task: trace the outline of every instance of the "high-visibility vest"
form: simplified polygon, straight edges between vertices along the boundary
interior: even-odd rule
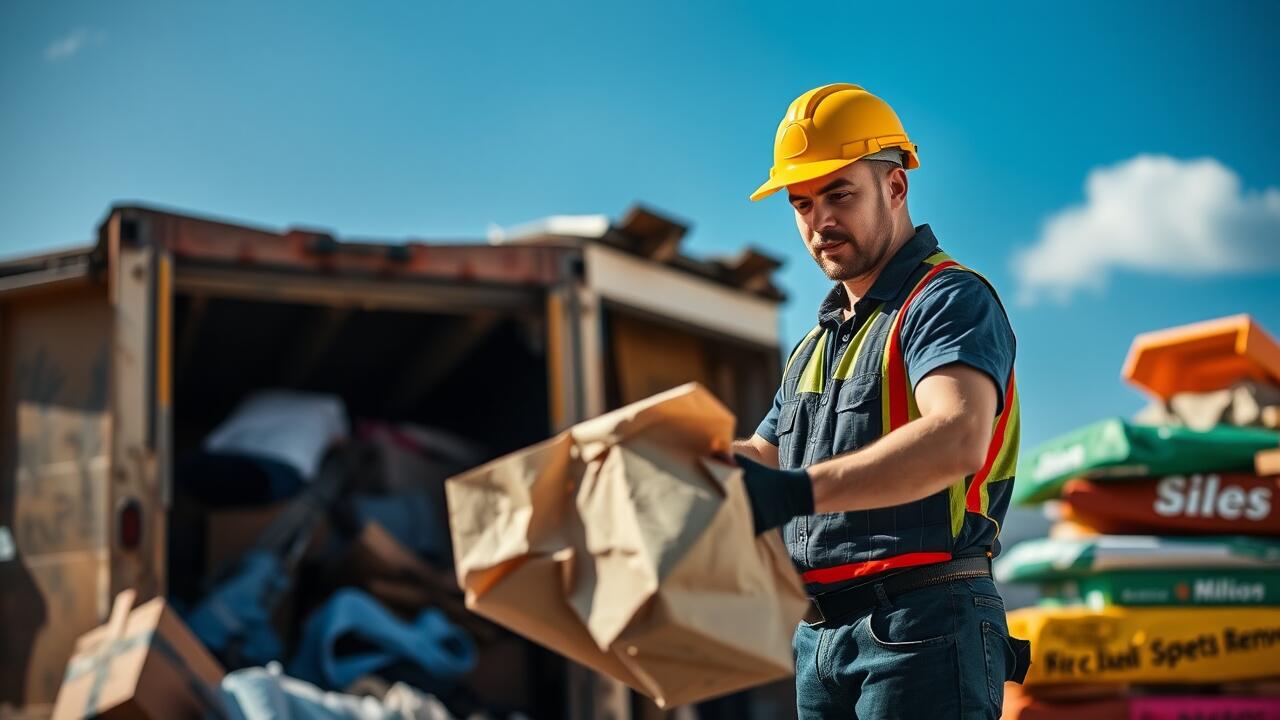
[[[783,536],[793,560],[807,582],[821,584],[837,583],[897,568],[941,562],[954,557],[998,551],[997,537],[1010,497],[1017,459],[1020,423],[1016,385],[1011,371],[1003,391],[1003,406],[994,424],[985,462],[977,473],[960,479],[932,496],[892,508],[799,517],[784,525]],[[837,342],[835,332],[818,325],[797,345],[784,370],[777,427],[780,468],[801,468],[862,447],[920,417],[903,356],[902,322],[911,303],[928,284],[945,272],[972,272],[991,288],[986,279],[939,251],[924,259],[897,297],[873,309],[826,372],[827,343]],[[893,482],[888,476],[878,482]]]

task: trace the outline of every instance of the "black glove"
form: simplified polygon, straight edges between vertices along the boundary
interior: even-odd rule
[[[811,477],[803,470],[780,470],[763,465],[737,453],[734,458],[743,471],[743,478],[751,508],[755,532],[759,534],[781,526],[794,517],[814,514],[814,499]]]

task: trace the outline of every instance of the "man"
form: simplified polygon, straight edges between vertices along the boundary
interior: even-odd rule
[[[792,102],[777,132],[771,177],[751,197],[754,201],[785,188],[804,246],[835,285],[819,309],[817,325],[795,346],[771,410],[752,438],[735,443],[758,533],[782,527],[785,544],[813,599],[811,614],[795,633],[798,714],[803,718],[984,718],[1000,716],[1004,681],[1025,676],[1028,643],[1008,636],[1004,607],[989,572],[1012,486],[1020,428],[1013,371],[1015,339],[995,292],[984,279],[941,253],[929,225],[914,226],[907,209],[908,170],[919,166],[917,151],[891,107],[855,85],[837,84],[812,89]]]

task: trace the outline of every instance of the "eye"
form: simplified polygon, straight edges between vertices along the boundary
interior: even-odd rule
[[[828,199],[833,202],[842,202],[852,196],[852,193],[845,191],[835,191],[827,195]]]
[[[807,212],[811,205],[810,201],[806,200],[798,200],[792,203],[795,209],[800,212]]]

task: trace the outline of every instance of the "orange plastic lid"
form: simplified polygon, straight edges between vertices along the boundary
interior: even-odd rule
[[[1123,378],[1163,400],[1182,392],[1208,392],[1227,388],[1237,381],[1249,379],[1280,384],[1280,345],[1248,315],[1244,314],[1143,334],[1135,338],[1124,367]]]

